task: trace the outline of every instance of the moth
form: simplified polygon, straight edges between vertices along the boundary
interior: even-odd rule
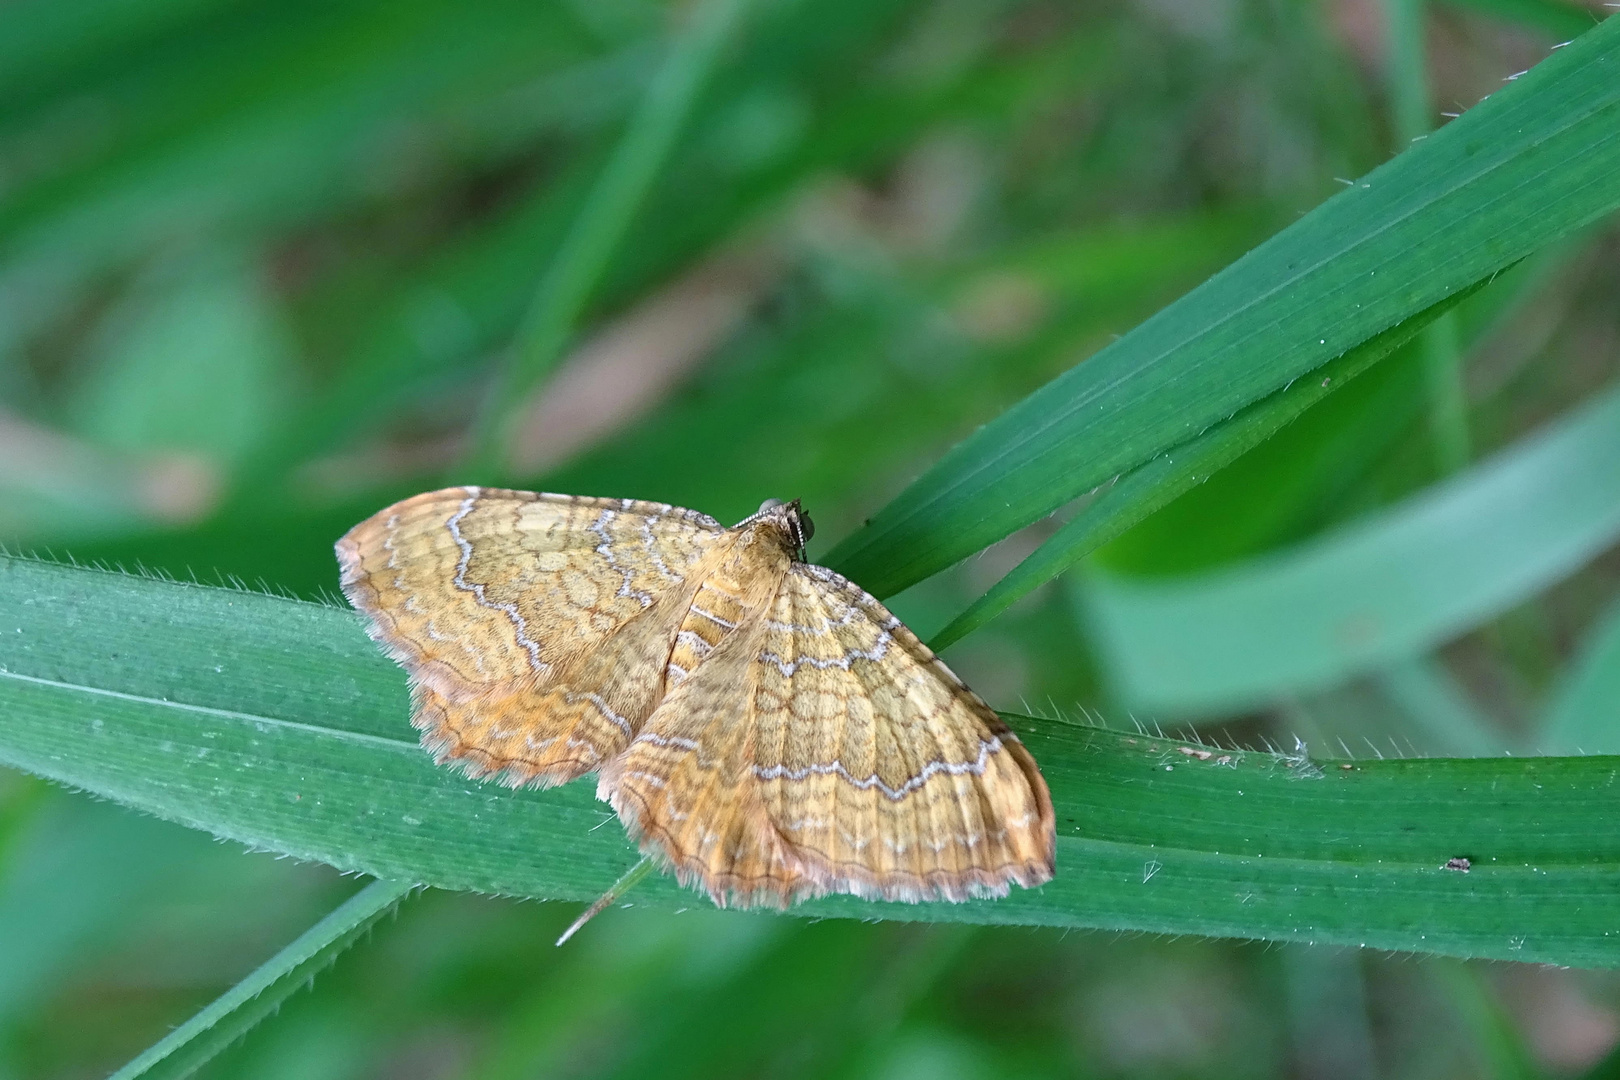
[[[460,486],[421,494],[388,507],[352,528],[336,545],[344,593],[367,620],[370,634],[411,676],[414,724],[437,761],[510,785],[548,787],[596,772],[598,791],[645,853],[720,904],[778,906],[833,892],[901,902],[1004,896],[1011,883],[1038,887],[1054,874],[1054,813],[1048,789],[1033,758],[997,715],[876,599],[833,571],[803,561],[813,523],[797,502],[771,501],[730,529],[699,512],[651,502]]]

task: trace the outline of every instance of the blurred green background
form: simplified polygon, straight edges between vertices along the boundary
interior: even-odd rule
[[[1143,0],[1084,4],[1006,0],[753,0],[726,42],[554,372],[517,408],[510,479],[536,489],[665,500],[736,521],[769,496],[804,499],[819,524],[811,558],[854,528],[952,443],[1597,20],[1603,6],[1504,0],[1426,7],[1411,0]],[[9,549],[332,599],[334,538],[391,499],[454,480],[494,372],[526,325],[546,270],[689,9],[638,0],[283,0],[16,0],[0,9],[0,535]],[[1620,1036],[1620,982],[1603,973],[1405,958],[1363,952],[998,928],[820,922],[692,908],[679,916],[615,908],[561,951],[550,945],[575,908],[427,892],[203,1074],[255,1078],[1294,1076],[1351,1078],[1578,1075],[1601,1064]],[[1574,693],[1615,703],[1615,526],[1595,517],[1584,547],[1493,600],[1436,653],[1347,670],[1249,706],[1143,701],[1130,682],[1128,582],[1196,574],[1394,515],[1408,498],[1579,405],[1620,373],[1620,237],[1610,225],[1528,261],[1466,303],[1457,316],[1102,552],[1078,581],[1048,585],[947,655],[990,702],[1005,709],[1178,727],[1246,745],[1335,740],[1364,755],[1478,752],[1549,745],[1545,718]],[[0,775],[0,1077],[100,1077],[212,999],[355,888],[326,868],[274,860],[7,772]],[[1043,522],[896,599],[895,609],[926,638],[1051,533]],[[1462,361],[1463,423],[1446,415],[1446,357]],[[1413,580],[1430,573],[1421,544],[1390,555]]]

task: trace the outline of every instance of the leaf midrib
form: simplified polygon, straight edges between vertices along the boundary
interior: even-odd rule
[[[0,669],[0,678],[93,696],[170,709],[241,724],[268,725],[281,730],[302,732],[413,758],[422,752],[414,742],[234,710],[230,710],[58,680],[37,677]],[[1151,850],[1155,858],[1183,857],[1207,864],[1250,865],[1291,866],[1329,872],[1359,868],[1375,872],[1433,869],[1425,861],[1397,859],[1360,859],[1284,856],[1266,857],[1260,854],[1201,847],[1111,840],[1083,833],[1070,833],[1058,836],[1063,846],[1080,845],[1089,850],[1112,850],[1121,854]],[[1534,872],[1531,868],[1515,866],[1481,867],[1499,873]],[[1559,863],[1560,871],[1580,865]],[[1598,866],[1587,869],[1604,870],[1608,868]]]
[[[284,730],[295,730],[362,745],[373,745],[395,752],[419,753],[420,747],[417,743],[333,727],[324,726],[157,697],[26,675],[0,668],[0,678],[146,705],[173,709],[248,724],[274,726]]]

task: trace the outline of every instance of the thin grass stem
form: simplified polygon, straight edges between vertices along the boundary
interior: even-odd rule
[[[1435,114],[1427,63],[1425,23],[1427,0],[1383,0],[1389,55],[1388,79],[1392,119],[1398,151],[1433,131]],[[1467,399],[1455,315],[1446,315],[1425,330],[1420,345],[1428,397],[1429,426],[1438,472],[1444,476],[1465,467],[1472,453],[1467,417]]]
[[[717,59],[741,18],[748,0],[703,0],[674,41],[625,131],[547,269],[471,431],[468,450],[457,479],[490,482],[504,479],[513,434],[536,387],[557,364],[575,331],[579,319],[667,159]]]

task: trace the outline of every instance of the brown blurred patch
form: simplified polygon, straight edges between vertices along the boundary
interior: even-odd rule
[[[1517,965],[1499,971],[1499,984],[1505,1004],[1519,1020],[1524,1037],[1538,1060],[1549,1069],[1567,1073],[1584,1072],[1608,1054],[1620,1039],[1620,1016],[1613,1008],[1594,1001],[1585,991],[1580,973],[1545,966]]]
[[[885,191],[876,191],[844,176],[825,177],[789,200],[783,222],[766,225],[729,244],[588,337],[541,386],[527,407],[510,452],[510,471],[519,476],[539,474],[621,430],[656,407],[685,377],[728,338],[795,260],[810,252],[886,275],[895,260],[937,257],[964,226],[984,188],[986,168],[979,143],[963,133],[945,129],[921,141],[896,165]],[[300,475],[311,490],[329,496],[449,468],[464,450],[464,435],[384,441],[308,464]],[[1033,281],[1004,272],[970,283],[961,299],[962,331],[988,341],[1007,342],[1029,334],[1047,315],[1048,299]]]
[[[990,170],[987,151],[978,139],[963,131],[943,129],[918,142],[895,166],[882,190],[875,189],[846,176],[830,176],[807,188],[791,209],[791,227],[798,244],[825,255],[882,263],[900,259],[925,259],[941,257],[961,235],[985,194]]]
[[[1346,49],[1366,72],[1381,71],[1386,63],[1387,50],[1385,20],[1378,0],[1336,0],[1327,7],[1329,25]]]
[[[537,473],[619,430],[654,407],[689,372],[727,338],[782,272],[782,260],[774,245],[759,243],[745,249],[725,252],[702,263],[613,322],[584,343],[535,397],[517,434],[510,458],[515,473]]]
[[[192,523],[206,516],[218,502],[222,480],[218,467],[200,456],[170,452],[138,455],[115,453],[15,416],[0,412],[0,487],[34,491],[80,504],[103,503],[115,516],[131,513],[158,524],[177,525]]]
[[[952,308],[953,321],[972,340],[987,344],[1012,344],[1028,338],[1046,320],[1051,304],[1047,291],[1033,275],[1009,270],[994,270],[975,278],[962,290]]]
[[[775,243],[760,241],[729,248],[706,260],[589,336],[536,391],[514,438],[509,465],[516,475],[533,475],[603,440],[651,410],[734,331],[748,312],[779,278],[785,263]],[[379,441],[306,464],[299,474],[307,489],[325,496],[337,496],[412,476],[430,475],[447,469],[465,452],[465,432],[448,435]]]

